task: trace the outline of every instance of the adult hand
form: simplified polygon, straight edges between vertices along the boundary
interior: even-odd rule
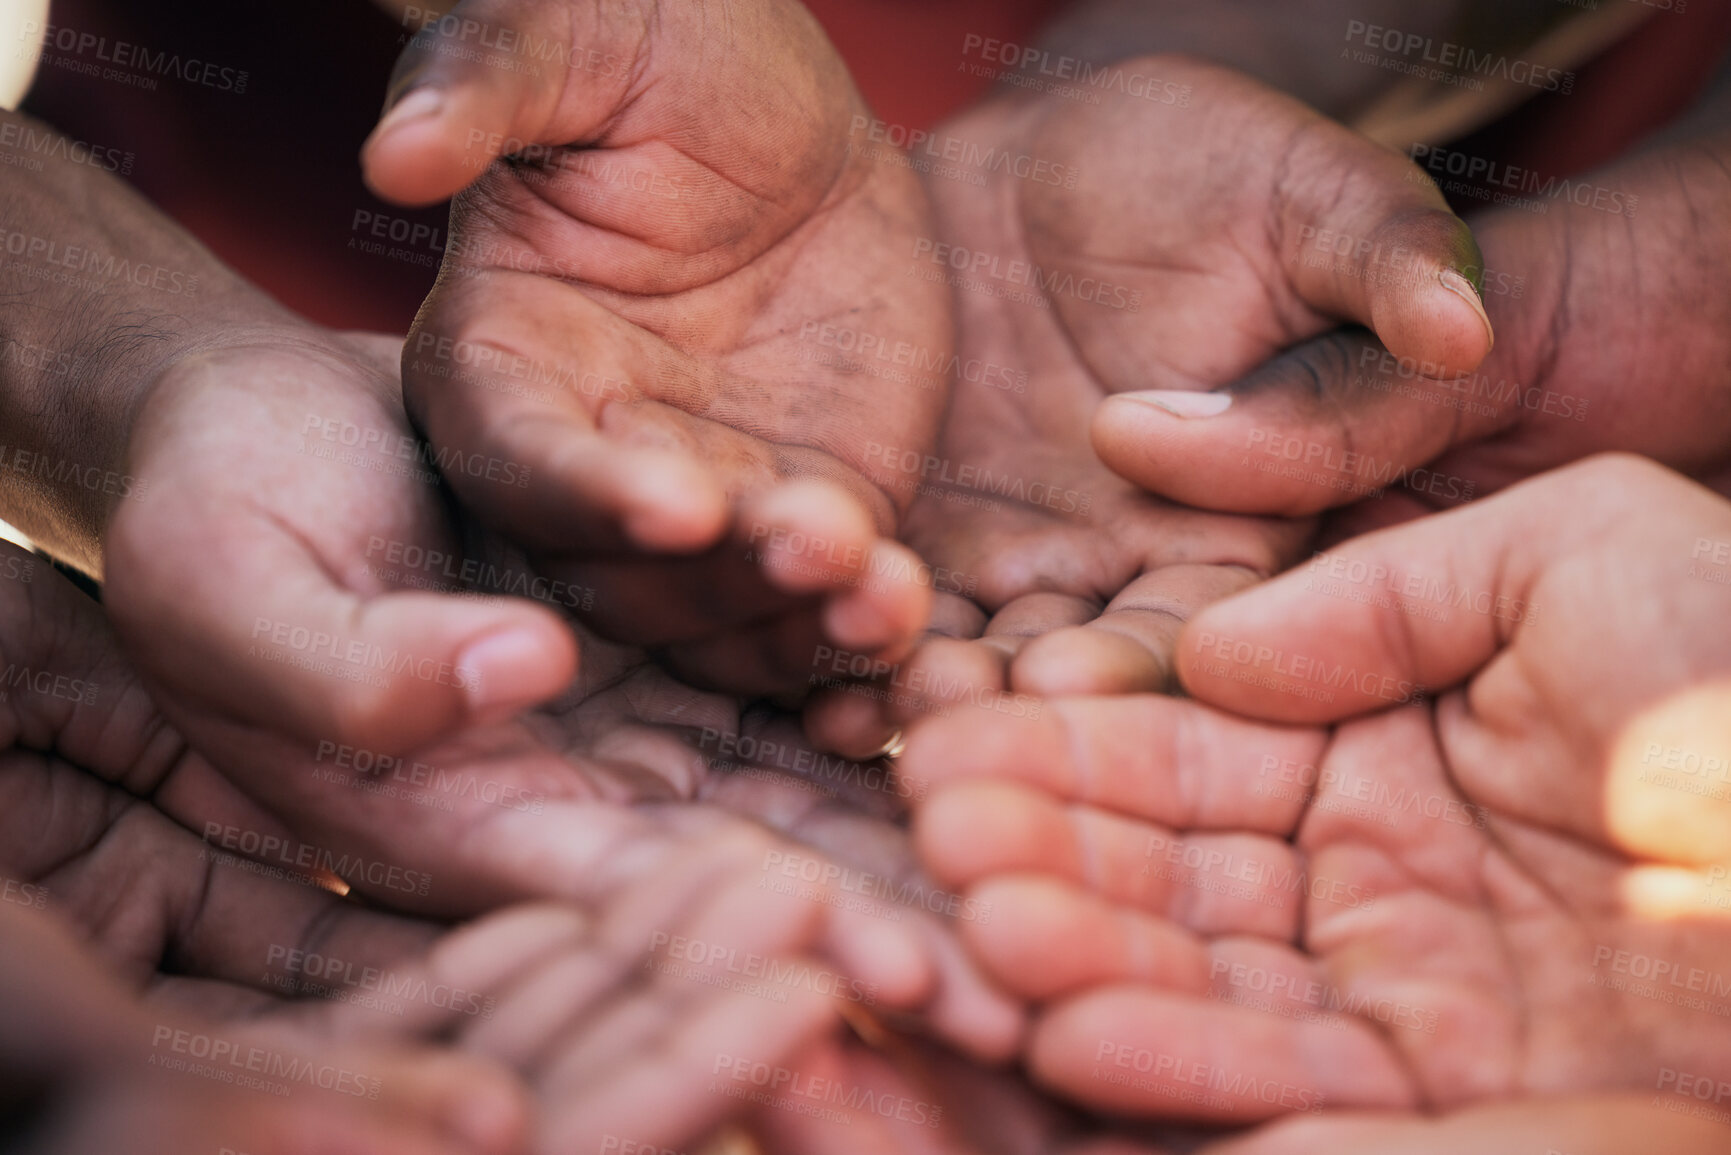
[[[1386,500],[1359,503],[1339,520],[1338,537],[1458,503],[1600,451],[1639,452],[1724,491],[1731,488],[1731,413],[1722,368],[1731,354],[1731,293],[1725,273],[1731,238],[1721,226],[1731,195],[1723,161],[1731,144],[1722,122],[1729,95],[1723,90],[1658,142],[1601,170],[1558,180],[1538,170],[1520,170],[1545,182],[1529,205],[1487,213],[1472,219],[1487,265],[1484,300],[1499,336],[1495,350],[1474,373],[1384,345],[1364,332],[1336,331],[1287,354],[1219,395],[1220,413],[1184,421],[1119,399],[1101,407],[1094,426],[1095,445],[1112,469],[1151,491],[1212,510],[1309,515],[1388,488]],[[1445,178],[1462,153],[1441,148],[1427,151],[1425,180]],[[1320,236],[1304,252],[1310,260],[1329,260]]]
[[[565,831],[595,859],[576,902],[515,908],[457,931],[341,900],[302,874],[223,853],[125,789],[151,792],[160,801],[223,809],[215,790],[189,787],[207,772],[157,714],[116,651],[95,604],[21,550],[0,545],[0,635],[10,662],[4,716],[10,746],[0,753],[0,841],[8,850],[3,882],[7,902],[50,906],[149,1006],[129,1007],[114,1031],[145,1015],[234,1020],[221,1038],[267,1030],[270,1045],[316,1050],[331,1044],[385,1054],[441,1037],[520,1072],[537,1098],[534,1150],[561,1151],[615,1134],[657,1147],[684,1145],[748,1106],[745,1098],[700,1094],[724,1058],[749,1071],[764,1063],[784,1063],[823,1034],[843,1008],[909,1009],[907,982],[941,966],[914,932],[852,913],[822,862],[760,828],[705,806],[595,808],[592,820]],[[452,1060],[422,1076],[405,1067],[428,1118],[484,1150],[505,1149],[528,1129],[519,1095],[489,1067]],[[784,886],[778,865],[791,859],[817,868],[809,884]],[[843,959],[866,960],[858,972],[843,971]]]
[[[1724,706],[1731,669],[1725,637],[1731,506],[1642,459],[1608,456],[1540,478],[1483,503],[1349,543],[1337,554],[1200,613],[1179,641],[1181,675],[1200,704],[1148,697],[1057,702],[1037,722],[963,716],[916,729],[900,766],[914,789],[930,787],[915,833],[932,875],[1001,912],[989,926],[962,927],[978,958],[1012,990],[1042,1002],[1026,1054],[1038,1081],[1097,1108],[1137,1114],[1241,1121],[1324,1107],[1447,1108],[1510,1097],[1641,1091],[1670,1101],[1731,1080],[1731,980],[1721,964],[1731,940],[1731,735]],[[1444,691],[1433,701],[1390,708],[1422,687]]]
[[[1302,548],[1308,525],[1197,512],[1150,496],[1112,476],[1089,445],[1090,423],[1103,400],[1179,423],[1220,403],[1208,390],[1238,380],[1284,349],[1347,320],[1369,325],[1403,353],[1471,370],[1491,347],[1491,334],[1472,285],[1479,259],[1471,235],[1412,164],[1246,76],[1181,57],[1145,57],[1109,66],[1099,87],[1080,96],[998,97],[934,132],[929,152],[978,158],[981,172],[940,166],[929,182],[944,243],[916,253],[909,273],[946,280],[959,288],[962,371],[937,455],[926,459],[892,443],[879,456],[903,469],[903,486],[921,491],[905,537],[991,614],[990,647],[929,646],[922,660],[977,701],[985,689],[1042,695],[1166,688],[1175,633],[1193,610],[1278,570]],[[1346,238],[1345,255],[1321,268],[1305,260],[1314,237]],[[1366,275],[1398,253],[1400,277]],[[843,698],[833,709],[851,724],[862,711]],[[815,725],[833,741],[851,725]]]
[[[526,547],[541,573],[598,591],[588,620],[610,638],[653,647],[689,680],[758,694],[802,692],[819,643],[895,658],[924,626],[930,598],[919,561],[893,539],[910,496],[867,446],[885,442],[929,450],[948,390],[945,372],[902,384],[825,362],[819,336],[836,325],[946,364],[952,324],[946,288],[900,277],[899,261],[930,228],[925,197],[910,171],[869,163],[849,150],[849,131],[866,107],[818,25],[794,0],[756,0],[724,10],[694,3],[470,0],[419,34],[400,61],[390,111],[364,149],[368,182],[387,199],[424,204],[457,193],[445,265],[404,352],[409,412],[445,458],[510,464],[534,476],[527,488],[501,487],[460,468],[445,470],[461,499],[484,521]]]
[[[1323,1150],[1340,1155],[1451,1155],[1462,1150],[1494,1155],[1559,1152],[1569,1155],[1619,1155],[1632,1150],[1660,1150],[1677,1155],[1704,1155],[1723,1150],[1731,1135],[1720,1110],[1679,1097],[1610,1095],[1590,1098],[1526,1099],[1471,1108],[1439,1116],[1372,1114],[1335,1114],[1278,1121],[1244,1136],[1203,1147],[1204,1155],[1300,1155]]]
[[[449,914],[475,913],[518,898],[550,896],[596,907],[646,875],[680,875],[686,862],[751,869],[772,909],[776,885],[808,890],[806,908],[828,911],[831,891],[827,859],[766,835],[761,825],[696,801],[710,772],[706,759],[738,732],[738,706],[732,700],[686,690],[641,653],[588,640],[583,672],[561,703],[398,758],[323,742],[302,744],[262,727],[242,730],[192,716],[187,724],[204,739],[194,750],[169,720],[181,711],[157,706],[113,648],[94,606],[76,599],[69,606],[51,602],[33,612],[36,667],[101,689],[95,701],[60,721],[73,760],[157,803],[204,839],[203,853],[228,865],[344,883],[391,907]],[[1013,1046],[1020,1023],[1010,1005],[987,989],[950,936],[923,911],[893,921],[838,909],[820,924],[833,969],[871,984],[883,1009],[918,1014],[935,1033],[975,1053],[1001,1055]]]

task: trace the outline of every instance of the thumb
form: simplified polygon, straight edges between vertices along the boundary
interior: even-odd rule
[[[1640,552],[1651,542],[1627,539],[1630,525],[1676,504],[1679,480],[1639,458],[1606,456],[1525,482],[1485,501],[1351,541],[1272,582],[1204,609],[1187,625],[1179,640],[1179,670],[1183,683],[1197,698],[1247,716],[1273,721],[1315,723],[1335,721],[1413,701],[1463,682],[1538,621],[1533,590],[1548,568],[1569,562],[1582,546],[1593,547],[1598,566],[1605,561],[1594,541],[1610,533],[1619,544]]]
[[[570,683],[577,663],[575,641],[555,613],[518,599],[462,597],[338,583],[336,573],[364,569],[365,559],[326,560],[308,542],[272,517],[204,519],[223,526],[223,534],[165,552],[160,526],[140,509],[117,517],[110,530],[107,605],[128,651],[161,687],[163,704],[183,722],[185,710],[312,743],[331,742],[398,756],[470,726],[498,723],[557,693]]]
[[[412,8],[406,19],[417,31],[394,68],[385,114],[362,148],[363,173],[369,187],[384,200],[413,205],[437,204],[470,185],[499,157],[584,139],[623,105],[647,31],[640,18],[605,11],[600,3],[526,3],[521,0],[466,0],[445,16]]]
[[[1444,379],[1440,364],[1397,357],[1361,329],[1339,329],[1287,351],[1226,390],[1209,393],[1127,393],[1108,397],[1097,410],[1091,427],[1094,448],[1108,468],[1143,488],[1186,505],[1228,512],[1267,515],[1306,516],[1376,494],[1390,487],[1404,487],[1432,505],[1459,503],[1474,496],[1474,482],[1422,468],[1451,447],[1496,432],[1514,419],[1507,384],[1484,372]]]
[[[1291,286],[1298,298],[1318,312],[1369,327],[1395,357],[1436,365],[1438,376],[1469,373],[1479,366],[1495,345],[1493,328],[1482,299],[1483,259],[1469,226],[1452,212],[1434,182],[1407,158],[1340,129],[1303,135],[1289,160],[1295,172],[1339,173],[1329,179],[1304,181],[1283,201],[1276,225],[1279,249]]]

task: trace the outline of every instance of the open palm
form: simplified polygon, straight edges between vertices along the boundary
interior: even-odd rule
[[[1731,751],[1721,703],[1728,677],[1723,586],[1687,573],[1697,544],[1731,533],[1731,509],[1704,491],[1636,459],[1603,458],[1526,484],[1477,507],[1351,543],[1339,554],[1349,573],[1384,565],[1419,582],[1380,607],[1320,585],[1328,561],[1205,611],[1180,642],[1185,684],[1204,701],[1280,723],[1346,720],[1332,731],[1241,720],[1195,704],[1150,698],[1059,702],[1037,723],[936,720],[914,734],[903,765],[934,790],[918,824],[921,851],[933,874],[1005,912],[991,927],[964,928],[987,969],[1045,1007],[1029,1044],[1029,1062],[1044,1083],[1098,1107],[1146,1115],[1242,1120],[1328,1107],[1446,1107],[1511,1096],[1670,1089],[1731,1077],[1731,1010],[1722,963],[1731,935],[1724,907],[1731,827],[1722,781]],[[1427,578],[1473,594],[1446,614],[1428,613]],[[1624,606],[1610,632],[1580,629],[1584,606]],[[1358,674],[1325,690],[1310,674],[1310,656]],[[1433,703],[1388,706],[1424,686],[1455,687]]]
[[[1162,689],[1170,684],[1172,639],[1193,610],[1280,569],[1303,547],[1307,524],[1197,512],[1151,496],[1108,472],[1090,445],[1090,426],[1103,399],[1126,392],[1171,414],[1221,400],[1194,394],[1239,379],[1285,348],[1346,320],[1367,324],[1405,353],[1456,367],[1476,366],[1491,340],[1473,291],[1452,271],[1476,275],[1477,253],[1467,229],[1411,164],[1248,77],[1178,57],[1127,60],[1107,72],[1140,83],[1145,98],[1103,85],[1094,104],[1055,95],[998,97],[936,131],[939,142],[962,141],[984,159],[981,181],[931,178],[944,244],[920,252],[910,273],[944,280],[957,288],[962,369],[936,455],[885,454],[919,495],[905,538],[991,613],[990,648],[929,647],[923,659],[977,701],[979,687],[1046,694]],[[1251,452],[1242,467],[1286,464]]]

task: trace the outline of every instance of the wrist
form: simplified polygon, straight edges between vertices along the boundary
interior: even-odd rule
[[[9,210],[0,226],[0,293],[10,304],[0,312],[0,514],[53,552],[96,572],[100,529],[124,477],[127,435],[140,396],[178,359],[213,342],[233,341],[237,330],[293,323],[291,315],[255,290],[111,174],[48,149],[45,165],[0,171],[0,195]],[[0,112],[0,121],[15,131],[52,139],[54,130],[16,114]]]

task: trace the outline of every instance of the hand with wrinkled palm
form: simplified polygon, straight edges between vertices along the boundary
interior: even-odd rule
[[[1107,398],[1178,421],[1215,400],[1198,394],[1246,376],[1284,349],[1345,321],[1367,324],[1400,352],[1468,371],[1490,350],[1491,334],[1469,279],[1480,272],[1472,236],[1412,164],[1246,76],[1179,57],[1152,57],[1115,64],[1106,74],[1143,82],[1146,98],[1107,83],[1085,101],[1054,96],[999,96],[936,131],[938,142],[965,141],[985,166],[982,186],[963,179],[929,179],[944,246],[910,256],[910,275],[947,277],[957,288],[962,369],[959,379],[938,451],[929,459],[899,458],[907,487],[920,491],[905,538],[968,589],[990,616],[990,648],[928,645],[921,658],[952,683],[1038,695],[1167,688],[1175,633],[1193,610],[1278,570],[1299,552],[1307,524],[1200,512],[1149,495],[1110,473],[1089,445],[1094,413]],[[863,711],[844,698],[813,726],[835,742],[857,731]],[[937,617],[945,633],[978,632],[980,622],[954,606]]]
[[[1472,507],[1353,541],[1336,554],[1200,613],[1178,641],[1183,684],[1206,705],[1154,697],[1060,701],[1035,723],[965,716],[917,728],[901,765],[913,787],[930,787],[915,827],[923,862],[936,878],[999,911],[990,925],[961,928],[980,962],[1013,992],[1040,1003],[1026,1056],[1038,1082],[1096,1108],[1148,1117],[1250,1121],[1314,1109],[1445,1110],[1506,1098],[1641,1093],[1670,1102],[1700,1079],[1731,1082],[1731,1003],[1723,960],[1731,946],[1731,739],[1724,702],[1731,682],[1726,571],[1731,505],[1641,459],[1606,457],[1551,474]],[[1424,686],[1441,696],[1402,706]]]
[[[1419,358],[1395,356],[1369,333],[1336,331],[1292,350],[1218,397],[1219,413],[1187,422],[1117,399],[1100,408],[1094,442],[1112,469],[1153,493],[1208,509],[1255,514],[1306,515],[1341,507],[1329,536],[1345,536],[1451,506],[1602,451],[1636,451],[1725,492],[1731,491],[1731,416],[1723,369],[1731,354],[1731,287],[1728,283],[1731,133],[1724,126],[1731,90],[1722,85],[1693,113],[1629,154],[1591,172],[1547,178],[1537,205],[1478,214],[1471,221],[1487,264],[1485,303],[1498,333],[1496,348],[1473,373],[1450,372]],[[1292,446],[1310,455],[1310,469],[1284,472],[1241,468],[1253,437],[1261,449]],[[1391,483],[1384,501],[1358,500],[1383,483]]]
[[[609,638],[651,647],[691,681],[751,693],[799,694],[819,644],[896,657],[923,627],[930,602],[916,562],[894,539],[910,496],[866,447],[882,441],[928,451],[947,395],[944,375],[903,384],[830,360],[821,338],[836,327],[946,361],[953,336],[948,292],[898,275],[914,239],[931,233],[926,197],[911,172],[872,164],[849,149],[850,129],[866,108],[821,28],[794,0],[752,0],[720,6],[669,0],[470,0],[417,36],[399,64],[395,103],[363,153],[369,183],[384,197],[413,204],[456,195],[446,263],[404,351],[408,410],[436,447],[459,498],[483,521],[525,547],[540,573],[598,591],[587,620]],[[534,481],[522,489],[495,484],[474,462],[528,470]],[[517,47],[506,54],[477,52],[463,29]]]
[[[287,1128],[352,1130],[357,1144],[404,1152],[513,1151],[527,1134],[535,1151],[559,1152],[615,1134],[656,1146],[683,1146],[744,1109],[740,1100],[703,1093],[721,1056],[746,1064],[784,1062],[825,1035],[849,1000],[890,1011],[924,1008],[948,1039],[982,1041],[978,984],[946,937],[914,915],[888,923],[853,912],[825,880],[781,889],[776,865],[793,856],[825,864],[756,824],[688,800],[656,806],[676,785],[653,791],[623,772],[611,792],[640,798],[635,807],[594,801],[543,815],[583,867],[570,872],[522,837],[509,849],[524,859],[508,882],[567,899],[515,906],[458,929],[341,899],[314,881],[330,865],[285,831],[275,850],[252,841],[226,854],[227,831],[272,832],[268,813],[211,772],[164,721],[118,651],[96,604],[15,547],[0,545],[0,647],[23,677],[11,680],[0,704],[8,745],[0,754],[1,916],[40,897],[50,916],[27,915],[0,940],[13,996],[53,1012],[62,1065],[0,1037],[18,1087],[67,1081],[56,1093],[87,1105],[92,1127],[54,1130],[60,1150],[84,1150],[115,1129],[138,1125],[135,1092],[150,1086],[153,1023],[352,1064],[387,1084],[374,1115],[302,1103],[237,1122],[225,1097],[198,1093],[200,1080],[166,1075],[156,1116],[179,1142],[229,1127],[269,1151]],[[619,760],[631,757],[627,718],[648,714],[653,688],[642,688],[635,705],[616,705]],[[428,829],[431,857],[408,865],[411,879],[457,839],[452,827]],[[1020,1024],[985,1007],[1000,1055]],[[416,1051],[437,1038],[494,1065]],[[374,1134],[395,1111],[397,1132],[388,1143]],[[496,1066],[517,1072],[535,1102],[503,1077]],[[394,816],[383,807],[362,816],[381,823]],[[373,891],[411,905],[388,884]],[[450,905],[436,889],[422,904]]]

